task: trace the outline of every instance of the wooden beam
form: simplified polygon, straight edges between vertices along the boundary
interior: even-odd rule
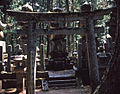
[[[84,28],[65,28],[61,29],[36,29],[37,36],[38,34],[43,35],[52,35],[50,34],[59,35],[69,35],[78,34],[82,35],[86,34],[86,29]],[[103,33],[104,31],[104,27],[96,27],[95,29],[95,33]],[[26,33],[30,31],[27,30],[17,30],[17,33],[21,35],[28,34]]]
[[[55,12],[51,13],[45,12],[44,13],[38,12],[33,12],[19,11],[7,10],[7,14],[10,16],[11,16],[15,17],[17,21],[27,21],[34,20],[39,22],[39,21],[43,22],[47,21],[45,22],[58,21],[62,21],[66,22],[69,21],[67,22],[72,21],[77,21],[84,20],[90,16],[93,16],[93,19],[96,20],[103,18],[104,15],[108,15],[111,11],[111,10],[115,8],[109,8],[111,9],[98,10],[91,12],[76,12],[72,13],[74,12],[70,13],[53,13]]]

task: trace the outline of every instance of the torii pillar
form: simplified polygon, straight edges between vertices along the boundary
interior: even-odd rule
[[[27,85],[26,94],[35,94],[35,90],[36,82],[35,84],[36,79],[35,81],[36,75],[36,39],[37,35],[36,37],[37,33],[36,35],[33,25],[33,21],[29,21],[28,26],[29,24],[29,28],[28,31],[29,29],[28,34],[28,45],[27,43],[28,48],[27,61]]]
[[[87,38],[86,36],[87,40],[87,44],[88,58],[89,71],[90,81],[91,86],[92,90],[92,92],[93,92],[95,88],[96,88],[99,83],[99,79],[100,81],[99,76],[99,71],[97,58],[96,45],[95,37],[94,30],[94,26],[92,17],[87,19],[88,26],[86,27],[88,27],[87,34]]]
[[[89,71],[90,83],[92,91],[93,92],[99,83],[100,79],[99,78],[99,71],[97,58],[96,45],[95,37],[94,28],[94,21],[93,16],[88,15],[88,18],[86,18],[86,35],[87,45],[88,59]],[[91,6],[89,4],[85,4],[82,6],[81,7],[82,12],[90,12]]]

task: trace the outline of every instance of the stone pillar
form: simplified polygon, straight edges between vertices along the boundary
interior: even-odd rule
[[[79,39],[78,44],[78,68],[81,68],[82,66],[82,39]]]
[[[11,70],[11,55],[12,49],[12,45],[8,45],[8,57],[7,68],[7,72],[10,72]]]
[[[68,51],[70,57],[71,52],[70,41],[70,35],[68,35],[67,37],[68,47]]]
[[[23,92],[23,83],[24,71],[20,70],[17,70],[16,72],[16,76],[17,84],[16,82],[17,86],[16,89],[17,87],[17,93],[19,94],[22,90]]]
[[[78,44],[78,58],[77,65],[78,71],[77,70],[78,74],[77,72],[78,76],[77,74],[78,77],[77,78],[78,82],[77,83],[79,88],[81,84],[81,79],[80,74],[82,67],[82,42],[81,41],[83,40],[79,39]]]
[[[46,57],[49,58],[49,53],[50,47],[49,49],[50,43],[50,37],[51,36],[47,35],[47,53]]]
[[[3,62],[3,48],[4,47],[0,46],[0,61]]]
[[[0,46],[0,72],[4,70],[2,63],[3,63],[3,48],[4,47]]]
[[[40,49],[41,47],[40,51],[41,63],[41,69],[42,71],[45,70],[45,65],[44,52],[44,44],[41,44],[41,45]]]

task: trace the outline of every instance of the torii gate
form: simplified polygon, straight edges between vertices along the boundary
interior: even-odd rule
[[[60,34],[66,35],[79,34],[85,34],[87,37],[87,41],[88,55],[89,71],[91,86],[91,87],[93,91],[98,84],[99,82],[99,76],[98,65],[96,51],[96,47],[95,36],[94,32],[101,31],[103,31],[103,28],[94,28],[94,20],[98,20],[103,19],[103,16],[109,14],[111,11],[111,9],[107,9],[105,10],[99,10],[91,12],[87,12],[81,13],[80,12],[74,13],[48,13],[32,12],[28,12],[18,11],[7,10],[7,14],[10,16],[16,17],[15,18],[16,20],[21,22],[21,21],[25,22],[24,21],[28,22],[29,28],[28,27],[25,31],[27,32],[19,32],[22,34],[27,34],[28,36],[28,56],[27,61],[28,59],[27,68],[27,94],[35,94],[35,77],[34,79],[35,73],[35,68],[36,48],[36,38],[38,34],[42,35],[46,35],[55,34],[55,35]],[[87,28],[68,28],[50,29],[34,29],[33,31],[33,24],[35,21],[40,22],[48,22],[55,21],[60,22],[58,21],[67,22],[76,21],[80,21],[82,20],[86,21],[87,26],[85,27]]]

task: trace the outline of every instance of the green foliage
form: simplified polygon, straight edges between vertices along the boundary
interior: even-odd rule
[[[15,10],[17,11],[21,9],[23,2],[23,0],[13,0],[10,6],[10,9]]]

